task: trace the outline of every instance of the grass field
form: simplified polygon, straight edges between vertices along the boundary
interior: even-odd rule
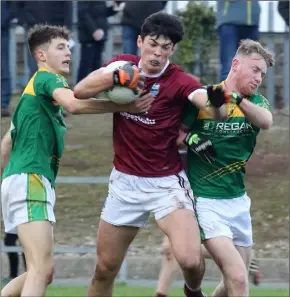
[[[143,287],[134,287],[123,285],[116,285],[114,291],[114,296],[129,296],[133,297],[141,296],[145,297],[154,296],[155,288]],[[47,293],[46,297],[55,296],[64,296],[68,297],[73,296],[86,296],[87,291],[87,287],[50,287]],[[289,296],[289,290],[285,289],[266,289],[252,288],[250,294],[251,296],[272,297]],[[171,291],[170,296],[184,296],[182,288],[173,288]],[[214,288],[205,288],[203,293],[210,295]]]

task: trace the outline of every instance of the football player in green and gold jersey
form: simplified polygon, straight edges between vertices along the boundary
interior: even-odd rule
[[[2,209],[5,232],[17,233],[24,249],[28,271],[14,279],[2,289],[1,296],[45,296],[46,287],[51,282],[53,273],[53,225],[55,219],[53,210],[55,202],[55,193],[54,188],[60,160],[64,149],[64,136],[66,128],[62,114],[62,107],[73,113],[99,113],[129,111],[136,113],[147,111],[153,99],[153,95],[147,94],[130,104],[124,105],[117,105],[112,102],[92,99],[80,100],[76,99],[65,78],[69,72],[71,57],[71,53],[68,45],[69,33],[67,29],[63,27],[44,25],[36,25],[28,32],[28,46],[38,65],[38,70],[29,81],[14,112],[9,130],[3,138],[1,144],[1,166],[5,166],[1,188]],[[125,65],[116,71],[106,74],[112,78],[107,80],[108,89],[116,84],[135,88],[142,78],[138,69],[130,65]],[[100,81],[101,88],[105,87]],[[126,79],[119,79],[121,76]]]
[[[245,166],[255,148],[257,135],[261,129],[269,129],[272,124],[272,117],[268,100],[256,91],[266,74],[268,68],[274,65],[274,56],[257,42],[248,39],[242,41],[232,62],[231,70],[226,80],[216,86],[231,94],[230,98],[226,104],[227,114],[227,120],[214,120],[208,111],[211,109],[210,104],[206,109],[198,110],[193,106],[189,106],[184,117],[178,141],[179,144],[183,143],[188,147],[187,164],[187,173],[195,198],[195,206],[197,219],[200,227],[203,244],[212,258],[222,271],[223,279],[214,292],[212,296],[249,296],[248,271],[251,258],[252,240],[252,228],[250,212],[251,201],[247,194],[245,186]],[[159,279],[156,296],[166,296],[175,271],[174,267],[175,263],[171,252],[167,249]],[[219,106],[224,103],[217,96],[209,102],[214,106]]]

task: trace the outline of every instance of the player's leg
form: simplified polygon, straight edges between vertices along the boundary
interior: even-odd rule
[[[227,292],[227,289],[226,291],[224,280],[222,276],[220,283],[217,286],[212,293],[212,297],[230,297]]]
[[[236,245],[236,247],[242,258],[245,264],[246,268],[249,266],[250,257],[251,253],[251,247],[237,247]],[[216,288],[213,293],[213,296],[221,297],[225,296],[229,296],[225,287],[224,279],[222,278],[221,282],[220,283]],[[248,293],[249,295],[249,292]]]
[[[249,276],[252,282],[255,286],[258,286],[260,284],[262,277],[261,269],[259,266],[259,262],[256,257],[255,251],[256,250],[252,249],[252,254],[249,269]]]
[[[131,243],[137,234],[139,228],[133,227],[115,226],[101,219],[98,227],[97,244],[97,261],[94,274],[88,290],[88,297],[103,297],[112,296],[112,292],[114,281],[120,269],[128,248]]]
[[[112,290],[115,278],[119,271],[128,248],[130,244],[137,234],[140,227],[144,226],[150,213],[145,213],[141,202],[144,198],[140,196],[140,191],[136,192],[135,188],[138,184],[134,176],[125,174],[114,169],[110,176],[109,189],[109,193],[102,211],[101,218],[98,229],[97,242],[97,261],[95,270],[92,281],[89,286],[88,297],[107,296],[112,296]]]
[[[7,286],[4,287],[1,293],[1,297],[12,296],[45,296],[46,287],[51,283],[53,274],[53,234],[51,221],[34,221],[28,223],[22,224],[17,227],[17,230],[19,238],[23,247],[26,259],[28,271],[10,282]]]
[[[47,286],[52,282],[53,276],[53,227],[50,221],[34,221],[26,224],[18,225],[18,233],[19,239],[24,249],[27,265],[28,268],[24,285],[20,296],[45,296]]]
[[[173,254],[169,240],[167,236],[165,236],[163,241],[162,248],[162,262],[161,269],[159,275],[156,291],[156,297],[164,297],[168,295],[170,287],[173,282],[175,278],[177,273],[179,272],[180,268]],[[203,244],[202,247],[202,257],[211,259],[210,255],[204,246]]]
[[[122,36],[124,41],[123,46],[123,51],[124,55],[126,53],[134,55],[137,55],[137,42],[136,42],[138,35],[138,31],[134,28],[130,26],[125,25],[123,26],[122,27]]]
[[[18,275],[19,258],[17,252],[10,252],[8,253],[9,267],[10,269],[9,278],[12,279],[16,278]],[[10,247],[16,246],[17,236],[17,234],[9,233],[5,233],[4,242],[5,246]]]
[[[93,43],[93,49],[92,49],[94,53],[93,54],[93,62],[92,66],[93,70],[92,71],[96,70],[102,67],[102,54],[104,50],[105,45],[105,41],[98,41]]]
[[[220,55],[220,81],[221,81],[225,80],[230,70],[232,60],[234,56],[237,49],[238,39],[238,29],[236,25],[228,24],[223,24],[218,28],[218,32],[220,40],[219,57]],[[230,42],[226,41],[230,40]]]
[[[159,275],[156,291],[156,297],[164,297],[168,295],[170,287],[180,269],[180,268],[173,254],[169,240],[167,236],[165,236],[162,245],[162,262],[161,269]]]
[[[28,274],[26,272],[24,273],[10,281],[1,291],[1,297],[19,297],[21,296],[21,292],[26,278],[26,274]]]
[[[252,243],[252,232],[250,214],[250,200],[246,195],[232,199],[214,199],[198,198],[196,204],[196,209],[204,240],[204,245],[212,257],[223,273],[223,278],[224,282],[219,285],[213,296],[248,296],[248,262],[245,256],[240,254],[235,246],[251,247]]]
[[[187,288],[193,293],[191,295],[188,291],[186,296],[203,296],[200,290],[201,283],[204,273],[204,260],[201,253],[201,246],[199,229],[193,212],[187,209],[177,209],[164,217],[158,220],[157,223],[160,228],[169,238],[174,255],[183,272],[184,277]]]
[[[156,194],[158,199],[152,202],[152,210],[155,214],[155,218],[160,229],[168,236],[173,253],[182,270],[186,285],[185,287],[187,296],[203,296],[200,290],[201,281],[204,273],[204,259],[201,253],[201,242],[199,229],[194,211],[193,196],[191,188],[185,173],[181,171],[179,174],[161,178],[156,182]]]
[[[234,245],[232,239],[225,236],[220,236],[209,239],[207,239],[204,244],[215,262],[221,270],[223,274],[224,279],[224,283],[225,289],[221,283],[219,287],[214,293],[213,296],[217,297],[228,296],[248,296],[248,275],[246,266],[240,254]]]
[[[55,201],[54,191],[46,178],[33,174],[17,174],[4,179],[2,183],[1,192],[3,195],[2,205],[3,209],[6,213],[4,220],[6,231],[11,231],[16,229],[26,257],[28,272],[17,278],[3,288],[1,296],[44,296],[47,285],[51,280],[52,271],[53,247],[53,243],[52,224],[55,220],[53,212],[53,208]]]
[[[94,51],[93,51],[91,43],[87,43],[81,42],[80,59],[78,67],[77,80],[77,82],[81,81],[83,79],[91,72],[95,70],[92,65],[93,63]]]
[[[174,256],[182,270],[185,281],[185,292],[186,296],[203,296],[203,295],[200,289],[201,283],[204,273],[204,258],[202,258],[200,232],[194,212],[193,201],[193,196],[191,188],[185,173],[181,172],[179,174],[165,178],[160,179],[158,186],[163,192],[166,198],[165,200],[161,199],[155,210],[155,216],[158,225],[163,232],[168,236]]]
[[[207,259],[211,259],[211,256],[203,244],[202,245],[202,256]]]

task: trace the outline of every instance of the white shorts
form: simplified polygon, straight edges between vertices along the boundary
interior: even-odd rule
[[[192,191],[184,170],[176,175],[172,175],[165,177],[142,177],[126,174],[113,169],[109,181],[109,192],[102,211],[101,219],[113,225],[120,226],[125,226],[144,227],[151,213],[153,213],[157,221],[177,209],[188,209],[194,213],[194,203]]]
[[[252,236],[252,228],[250,212],[251,200],[245,193],[243,196],[231,199],[210,199],[197,196],[195,205],[197,218],[200,226],[201,236],[203,240],[221,236],[225,236],[231,238],[236,246],[247,247],[253,245]]]
[[[1,188],[1,196],[3,219],[5,228],[5,232],[12,233],[16,233],[16,228],[18,225],[33,221],[44,220],[55,222],[55,218],[53,210],[55,203],[55,192],[50,183],[45,177],[35,174],[28,174],[25,173],[21,174],[17,174],[9,176],[2,181]]]

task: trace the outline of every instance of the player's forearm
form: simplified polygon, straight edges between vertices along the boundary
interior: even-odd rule
[[[198,90],[194,92],[189,96],[189,99],[197,108],[202,109],[203,109],[208,106],[208,98],[207,91],[205,90]],[[210,113],[213,118],[217,120],[223,120],[227,118],[226,107],[225,105],[220,106],[222,107],[216,108],[212,107],[210,110],[208,107],[207,112]]]
[[[100,73],[96,72],[95,74],[87,76],[87,77],[82,80],[78,83],[77,84],[74,89],[74,94],[76,98],[81,99],[85,99],[93,97],[97,94],[112,87],[114,83],[113,79],[113,75],[112,72],[104,73]]]
[[[97,114],[112,113],[119,112],[128,111],[128,105],[126,104],[122,105],[118,105],[110,101],[99,99],[92,99],[78,100],[76,99],[72,113],[75,114]]]
[[[248,100],[244,99],[245,100],[242,100],[239,106],[242,111],[252,124],[261,129],[265,129],[266,130],[270,128],[273,122],[273,117],[270,111],[269,111],[265,108],[252,103]]]
[[[9,160],[12,146],[11,136],[10,133],[10,129],[5,135],[2,140],[1,143],[1,168],[5,168]]]
[[[183,149],[185,147],[184,140],[187,134],[188,133],[182,130],[179,130],[179,135],[176,141],[176,143],[179,149]]]

